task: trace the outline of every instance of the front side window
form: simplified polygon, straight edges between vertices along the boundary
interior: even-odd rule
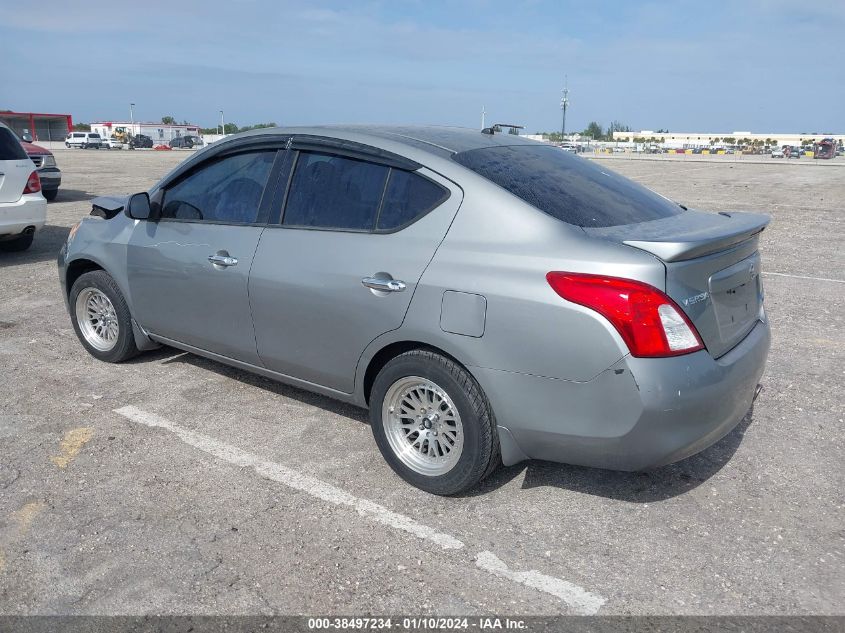
[[[166,189],[162,203],[162,218],[222,223],[251,224],[257,221],[262,196],[275,156],[275,151],[261,151],[233,155],[215,161],[202,167]]]
[[[388,167],[364,161],[316,152],[302,151],[299,155],[292,180],[283,220],[284,225],[347,230],[373,230],[389,171]]]

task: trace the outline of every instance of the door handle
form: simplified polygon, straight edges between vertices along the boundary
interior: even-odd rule
[[[369,277],[362,279],[361,283],[366,287],[375,290],[387,292],[401,292],[405,290],[406,286],[405,282],[399,280]]]
[[[238,259],[234,257],[215,254],[215,255],[208,255],[208,261],[217,266],[227,267],[234,266],[238,264]]]

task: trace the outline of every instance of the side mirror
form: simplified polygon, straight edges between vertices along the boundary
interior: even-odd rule
[[[126,209],[126,213],[128,217],[137,220],[148,220],[151,215],[151,208],[149,194],[144,192],[134,194],[130,197]]]
[[[31,134],[27,133],[25,133],[21,135],[22,140],[29,143],[33,142],[33,138]]]

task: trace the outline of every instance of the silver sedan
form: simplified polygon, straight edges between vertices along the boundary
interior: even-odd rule
[[[643,469],[681,459],[709,446],[733,429],[751,407],[768,353],[770,336],[763,304],[758,239],[769,217],[750,213],[711,213],[688,210],[584,158],[510,134],[445,127],[343,127],[264,129],[230,137],[193,154],[151,190],[125,198],[96,198],[91,214],[73,228],[59,255],[59,275],[73,326],[83,346],[100,361],[120,362],[162,343],[369,409],[374,438],[387,462],[405,481],[434,494],[457,494],[474,486],[498,466],[532,458],[623,470]]]

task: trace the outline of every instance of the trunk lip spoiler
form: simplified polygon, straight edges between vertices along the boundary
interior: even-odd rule
[[[599,228],[585,228],[586,233],[595,237],[617,240],[626,245],[651,253],[667,263],[692,259],[725,250],[755,237],[765,229],[772,219],[768,214],[743,212],[708,213],[697,211],[687,211],[676,216],[639,224]]]

